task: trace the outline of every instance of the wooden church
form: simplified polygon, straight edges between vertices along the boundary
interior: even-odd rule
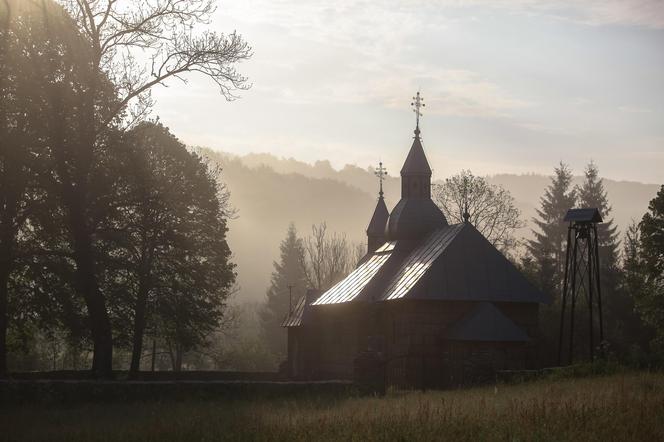
[[[357,375],[358,360],[370,353],[379,361],[386,384],[407,387],[445,387],[479,381],[500,370],[533,368],[537,362],[538,307],[550,301],[539,291],[469,222],[450,225],[431,197],[431,170],[420,139],[418,94],[415,105],[418,120],[412,145],[401,170],[401,199],[389,213],[383,198],[382,186],[374,213],[367,229],[368,253],[349,275],[325,292],[310,291],[296,304],[283,323],[288,332],[288,372],[293,379],[349,379]]]

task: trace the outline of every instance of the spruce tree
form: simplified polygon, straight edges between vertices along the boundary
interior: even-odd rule
[[[617,229],[610,215],[612,208],[609,203],[607,194],[604,188],[603,181],[599,176],[599,171],[595,163],[591,161],[586,168],[584,173],[585,179],[581,187],[577,187],[579,207],[598,208],[603,218],[604,222],[598,225],[598,236],[600,251],[600,264],[606,269],[615,268],[617,264],[619,243]]]
[[[289,312],[291,305],[291,288],[292,290],[292,308],[306,292],[306,276],[302,265],[304,257],[304,246],[302,240],[298,238],[295,226],[291,223],[288,229],[287,234],[280,246],[280,262],[274,262],[274,271],[271,278],[271,284],[267,291],[265,305],[261,313],[263,335],[268,347],[278,359],[283,359],[286,354],[286,331],[281,327],[281,323]]]
[[[648,290],[644,266],[639,223],[633,222],[626,228],[623,247],[621,282],[619,289],[620,296],[614,301],[614,309],[622,312],[615,330],[611,330],[614,335],[612,340],[624,351],[629,353],[631,362],[639,363],[653,336],[653,331],[646,323],[640,315],[638,309],[639,301]]]
[[[635,294],[639,293],[643,290],[645,282],[644,267],[642,256],[639,224],[633,221],[627,229],[625,233],[625,238],[623,248],[623,284],[627,291]]]
[[[617,229],[610,215],[612,210],[602,180],[599,176],[599,171],[595,163],[591,161],[586,168],[584,174],[584,182],[577,188],[579,207],[599,209],[603,222],[598,225],[599,262],[600,270],[600,283],[603,306],[605,338],[615,346],[617,345],[621,347],[626,344],[629,338],[625,336],[625,323],[629,312],[625,312],[625,306],[631,304],[627,294],[620,292],[619,285],[621,277],[618,265],[618,251],[619,243]],[[626,350],[619,347],[619,351]]]
[[[554,170],[554,175],[549,186],[540,201],[542,206],[537,210],[537,218],[533,220],[538,229],[533,231],[535,239],[528,241],[528,250],[534,261],[537,274],[536,279],[539,283],[540,289],[553,296],[560,291],[563,277],[567,239],[567,225],[563,220],[567,210],[575,206],[576,198],[576,191],[572,187],[572,173],[568,166],[562,162]]]

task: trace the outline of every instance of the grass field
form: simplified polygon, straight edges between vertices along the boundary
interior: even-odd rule
[[[392,441],[443,440],[507,440],[511,441],[550,440],[630,440],[649,441],[664,440],[664,374],[627,373],[594,378],[543,380],[517,385],[500,385],[481,388],[440,392],[391,392],[385,398],[359,397],[329,399],[306,397],[277,399],[229,400],[95,404],[69,406],[28,406],[0,410],[0,439],[11,440],[88,441],[124,440],[130,441],[197,440],[290,440],[313,441],[388,440]]]

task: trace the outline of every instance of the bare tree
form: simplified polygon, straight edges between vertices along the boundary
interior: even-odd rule
[[[91,207],[96,198],[87,189],[95,188],[96,166],[104,152],[110,128],[130,127],[143,119],[153,104],[149,91],[156,85],[166,86],[170,80],[187,81],[185,75],[192,73],[202,74],[213,80],[225,98],[232,101],[234,91],[248,88],[247,79],[238,73],[235,67],[237,63],[252,56],[250,46],[236,32],[226,35],[196,29],[197,25],[207,24],[215,9],[213,0],[60,0],[77,25],[85,47],[75,54],[86,69],[79,69],[82,82],[78,107],[82,115],[76,143],[67,143],[64,139],[55,143],[54,153],[60,197],[67,213],[77,277],[76,287],[87,306],[94,345],[93,369],[100,377],[111,377],[113,344],[107,296],[100,288],[97,273],[100,264],[96,262],[95,246],[97,221]],[[61,113],[53,111],[55,117]]]
[[[317,225],[313,225],[311,235],[304,239],[304,251],[302,264],[309,287],[321,290],[327,289],[351,271],[356,262],[357,254],[357,246],[349,242],[345,234],[329,233],[325,221]]]
[[[186,73],[200,73],[213,80],[224,97],[229,100],[236,98],[233,92],[248,88],[247,78],[238,73],[234,65],[251,57],[251,47],[235,32],[226,35],[208,31],[194,32],[195,26],[208,23],[215,9],[215,0],[143,0],[139,2],[127,0],[60,0],[76,20],[82,33],[88,40],[92,50],[91,62],[94,71],[103,71],[117,88],[118,100],[111,112],[100,119],[101,128],[105,127],[122,113],[129,124],[139,121],[149,110],[153,102],[150,95],[151,88],[157,85],[166,85],[167,80],[176,79],[186,83]]]
[[[511,194],[500,186],[490,184],[485,178],[474,176],[470,170],[463,170],[461,173],[445,180],[445,184],[435,184],[433,190],[434,200],[451,223],[459,223],[467,220],[476,228],[493,244],[502,251],[507,252],[517,244],[513,232],[525,225],[520,218],[520,213]]]
[[[352,261],[355,266],[357,266],[362,259],[367,253],[367,245],[364,243],[358,242],[353,245],[352,256]]]

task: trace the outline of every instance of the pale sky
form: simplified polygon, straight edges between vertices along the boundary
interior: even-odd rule
[[[156,89],[156,114],[182,141],[238,154],[265,152],[309,162],[327,159],[337,168],[349,163],[364,167],[383,161],[392,175],[398,173],[411,142],[415,119],[410,107],[411,98],[419,88],[426,104],[421,126],[425,149],[437,179],[467,168],[479,174],[535,172],[549,174],[560,160],[569,163],[576,174],[593,158],[606,178],[664,183],[664,0],[384,0],[362,1],[338,0],[221,0],[210,28],[220,32],[238,31],[253,47],[254,57],[238,67],[254,85],[237,100],[227,103],[210,80],[191,75],[189,84]]]

